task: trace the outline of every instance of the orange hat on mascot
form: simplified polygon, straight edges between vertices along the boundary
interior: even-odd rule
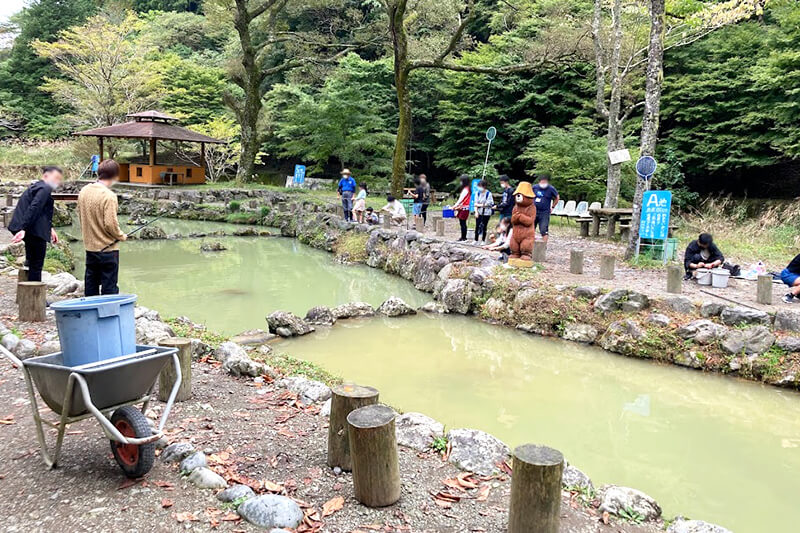
[[[534,198],[535,196],[532,187],[531,183],[524,181],[519,183],[514,193],[514,195],[520,194],[528,198]]]

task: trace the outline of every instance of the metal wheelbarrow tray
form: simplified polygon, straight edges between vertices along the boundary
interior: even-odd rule
[[[37,436],[45,463],[51,468],[56,465],[67,424],[94,416],[110,440],[115,459],[128,477],[140,477],[150,470],[153,461],[155,442],[163,436],[163,429],[181,382],[180,365],[175,348],[139,345],[133,354],[72,367],[63,365],[62,353],[36,357],[22,361],[0,346],[0,351],[23,371],[36,426]],[[145,416],[155,383],[161,371],[171,358],[175,369],[176,379],[156,430],[151,430]],[[61,418],[57,423],[45,421],[39,412],[34,385],[45,404]],[[48,453],[42,423],[48,424],[59,430],[52,455]],[[130,406],[142,403],[141,411]]]

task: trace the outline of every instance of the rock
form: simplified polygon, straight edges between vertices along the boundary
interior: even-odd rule
[[[624,510],[629,509],[638,513],[643,516],[645,520],[655,520],[661,516],[661,508],[655,500],[646,494],[638,490],[626,487],[612,485],[608,485],[601,488],[600,492],[601,496],[601,504],[599,508],[600,511],[606,511],[612,514],[618,515]]]
[[[163,228],[158,225],[151,225],[144,228],[138,232],[137,237],[138,239],[147,240],[153,240],[166,239],[167,235]]]
[[[136,334],[137,344],[156,345],[163,339],[175,336],[174,332],[169,325],[163,322],[142,317],[136,320]]]
[[[158,312],[150,309],[143,306],[137,306],[134,310],[134,318],[137,320],[141,318],[144,318],[148,320],[161,321],[161,318]]]
[[[369,304],[364,302],[351,302],[353,303],[342,304],[331,309],[332,315],[337,319],[344,319],[373,316],[375,312],[374,308]]]
[[[227,341],[220,344],[218,348],[213,353],[214,358],[224,363],[231,358],[241,359],[244,358],[249,358],[246,351],[237,343],[231,341]]]
[[[247,355],[243,357],[236,355],[227,358],[222,365],[223,369],[230,374],[237,377],[243,376],[252,377],[256,377],[264,375],[274,376],[274,373],[270,367],[264,363],[260,362],[254,361]]]
[[[768,350],[775,343],[775,337],[767,327],[763,326],[756,326],[740,330],[732,330],[726,333],[722,339],[721,344],[722,349],[731,354],[737,355],[743,353],[749,355],[760,354]]]
[[[281,311],[275,311],[266,318],[271,333],[275,333],[283,337],[301,336],[313,332],[314,328],[292,313]]]
[[[658,313],[652,313],[647,317],[647,322],[656,326],[662,327],[666,327],[670,325],[671,320],[668,316]]]
[[[776,345],[783,350],[789,352],[800,352],[800,337],[791,337],[783,337],[776,340]]]
[[[391,317],[394,317],[417,314],[415,310],[398,297],[392,297],[382,303],[377,310],[378,313]]]
[[[235,484],[217,494],[217,499],[223,502],[228,503],[234,502],[238,500],[247,499],[255,496],[254,491],[248,485]]]
[[[507,319],[512,313],[511,308],[506,304],[504,300],[494,297],[490,297],[483,305],[481,314],[493,319],[502,321]]]
[[[446,307],[442,304],[438,302],[434,301],[430,301],[420,307],[419,310],[425,312],[429,313],[442,314],[447,312]]]
[[[76,292],[79,288],[79,281],[74,281],[72,282],[68,282],[58,286],[53,292],[54,295],[61,296],[69,294]]]
[[[762,324],[766,325],[770,323],[770,318],[767,312],[740,306],[725,308],[720,314],[723,324],[734,326],[734,325],[753,324],[759,325]]]
[[[606,294],[599,297],[595,302],[594,306],[595,310],[605,313],[620,310],[628,312],[635,312],[646,308],[649,304],[649,299],[646,295],[625,289],[615,289]]]
[[[320,415],[325,417],[329,417],[330,416],[332,400],[330,398],[321,406],[320,411]]]
[[[242,332],[235,336],[230,338],[230,341],[240,345],[252,346],[264,344],[277,337],[274,335],[261,329],[253,329]]]
[[[227,482],[218,474],[206,467],[199,467],[192,471],[187,480],[200,488],[211,489],[227,488]]]
[[[164,449],[160,457],[163,462],[176,462],[181,461],[186,457],[195,452],[194,446],[188,442],[178,442],[180,443],[175,443],[168,446]]]
[[[433,443],[435,438],[443,436],[444,426],[435,420],[421,413],[410,412],[398,416],[395,421],[397,440],[398,444],[420,451],[425,451],[429,449]]]
[[[37,353],[37,348],[35,343],[27,339],[21,339],[17,345],[13,352],[19,359],[26,359],[35,356]]]
[[[499,470],[497,464],[507,459],[510,453],[509,449],[504,443],[487,433],[473,429],[452,429],[447,434],[447,440],[451,447],[449,461],[463,470],[472,472],[482,475],[489,475]]]
[[[329,307],[323,306],[317,306],[309,309],[305,317],[305,321],[310,324],[321,325],[327,325],[329,326],[335,324],[336,318]]]
[[[645,335],[636,322],[630,319],[612,323],[600,339],[599,344],[606,350],[627,355],[634,355],[636,350],[635,343]]]
[[[47,355],[59,352],[61,349],[60,342],[57,340],[51,340],[45,342],[40,345],[38,351],[39,355]]]
[[[691,340],[698,344],[705,345],[710,344],[723,337],[728,332],[727,328],[708,319],[699,319],[689,323],[676,330],[676,334],[684,339]]]
[[[700,310],[700,315],[706,318],[717,316],[719,316],[726,308],[730,307],[728,305],[716,302],[707,301],[702,303]]]
[[[0,340],[0,344],[9,351],[14,352],[20,342],[20,340],[15,334],[11,333],[6,333]]]
[[[795,332],[800,331],[800,310],[780,308],[776,313],[774,326],[776,330],[791,331]]]
[[[453,279],[448,279],[444,284],[439,295],[439,299],[448,312],[454,313],[465,314],[469,312],[472,299],[472,293],[471,286],[468,281],[464,279],[455,278]]]
[[[675,312],[688,314],[694,312],[695,306],[692,301],[688,298],[684,296],[679,296],[671,296],[664,299],[664,303]]]
[[[773,382],[774,385],[784,387],[792,388],[796,388],[798,384],[798,377],[796,372],[789,372],[784,374],[779,378]]]
[[[518,291],[514,297],[513,305],[514,309],[518,310],[528,308],[532,308],[538,305],[541,300],[541,292],[535,288],[527,287]]]
[[[196,451],[183,459],[180,463],[180,471],[184,473],[189,473],[193,471],[198,468],[205,467],[207,466],[207,462],[205,454],[201,451]]]
[[[580,298],[593,299],[599,296],[602,292],[600,288],[595,286],[580,286],[575,289],[575,296]]]
[[[694,350],[690,350],[685,352],[675,354],[673,358],[673,362],[678,365],[692,368],[701,369],[704,365],[705,358],[701,353]]]
[[[216,252],[228,250],[222,243],[218,241],[213,242],[205,242],[200,245],[200,250],[204,252]]]
[[[78,280],[71,274],[67,272],[63,272],[47,277],[43,275],[42,280],[44,281],[46,286],[50,289],[55,289],[63,285],[68,284],[76,284]]]
[[[568,465],[563,469],[562,480],[562,486],[569,488],[585,488],[590,489],[594,487],[588,475],[572,465]]]
[[[563,330],[562,337],[566,340],[585,343],[593,343],[596,339],[598,335],[598,331],[592,326],[588,324],[578,323],[568,323]]]
[[[667,529],[667,533],[733,533],[724,527],[698,520],[689,520],[682,517],[677,517],[670,525]]]
[[[332,393],[329,387],[323,383],[298,376],[282,378],[277,382],[277,386],[285,388],[297,394],[299,399],[303,404],[320,403],[325,401],[331,398]]]
[[[299,505],[289,498],[282,496],[267,494],[248,499],[238,507],[237,511],[240,516],[252,524],[264,528],[288,528],[292,529],[298,527],[304,518],[304,514]]]

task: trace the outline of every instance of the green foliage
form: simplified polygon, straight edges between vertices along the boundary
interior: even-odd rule
[[[334,251],[336,258],[343,262],[354,263],[362,263],[366,262],[368,256],[366,246],[369,235],[365,233],[347,232],[338,237],[334,246]]]
[[[237,200],[232,200],[234,201],[229,202],[228,207],[227,205],[229,211],[233,213],[233,212],[237,212],[240,211],[241,206],[241,202]]]
[[[132,0],[132,7],[135,11],[143,13],[149,11],[183,11],[196,12],[200,11],[201,5],[201,0]]]
[[[666,148],[663,153],[655,175],[653,179],[653,183],[656,188],[672,191],[672,207],[682,210],[695,205],[699,199],[699,195],[691,190],[687,187],[683,170],[683,165],[673,148]]]
[[[45,257],[44,270],[54,274],[62,272],[68,272],[74,270],[75,266],[74,257],[69,247],[65,244],[57,244],[59,245],[48,246]]]
[[[440,454],[444,454],[446,452],[448,444],[447,436],[441,435],[443,436],[438,436],[434,438],[431,444],[431,448],[436,452]]]
[[[253,359],[260,359],[274,369],[285,375],[291,376],[295,375],[304,376],[310,379],[323,382],[329,385],[340,383],[341,379],[337,377],[315,363],[298,359],[283,353],[275,353],[263,356],[258,353],[252,353]]]
[[[630,507],[627,507],[619,511],[619,517],[623,520],[630,523],[635,524],[640,524],[645,521],[645,516],[641,513]]]

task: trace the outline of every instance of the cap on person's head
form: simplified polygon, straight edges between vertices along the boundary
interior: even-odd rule
[[[63,171],[60,167],[52,165],[48,165],[50,166],[44,166],[42,169],[42,174],[49,174],[55,172],[63,175]]]
[[[351,171],[348,169],[346,168],[342,170],[340,174],[344,176],[349,176],[351,175]]]
[[[547,173],[542,173],[538,175],[538,181],[540,182],[545,181],[549,181],[550,179],[550,175]]]
[[[698,241],[701,245],[705,246],[709,246],[713,242],[713,238],[711,234],[707,233],[703,233],[699,235]]]
[[[501,182],[510,183],[510,179],[508,175],[507,175],[504,174],[499,176],[499,181]]]
[[[112,159],[108,159],[101,162],[98,166],[97,173],[98,179],[103,180],[110,180],[118,178],[120,173],[120,168],[118,163]]]

